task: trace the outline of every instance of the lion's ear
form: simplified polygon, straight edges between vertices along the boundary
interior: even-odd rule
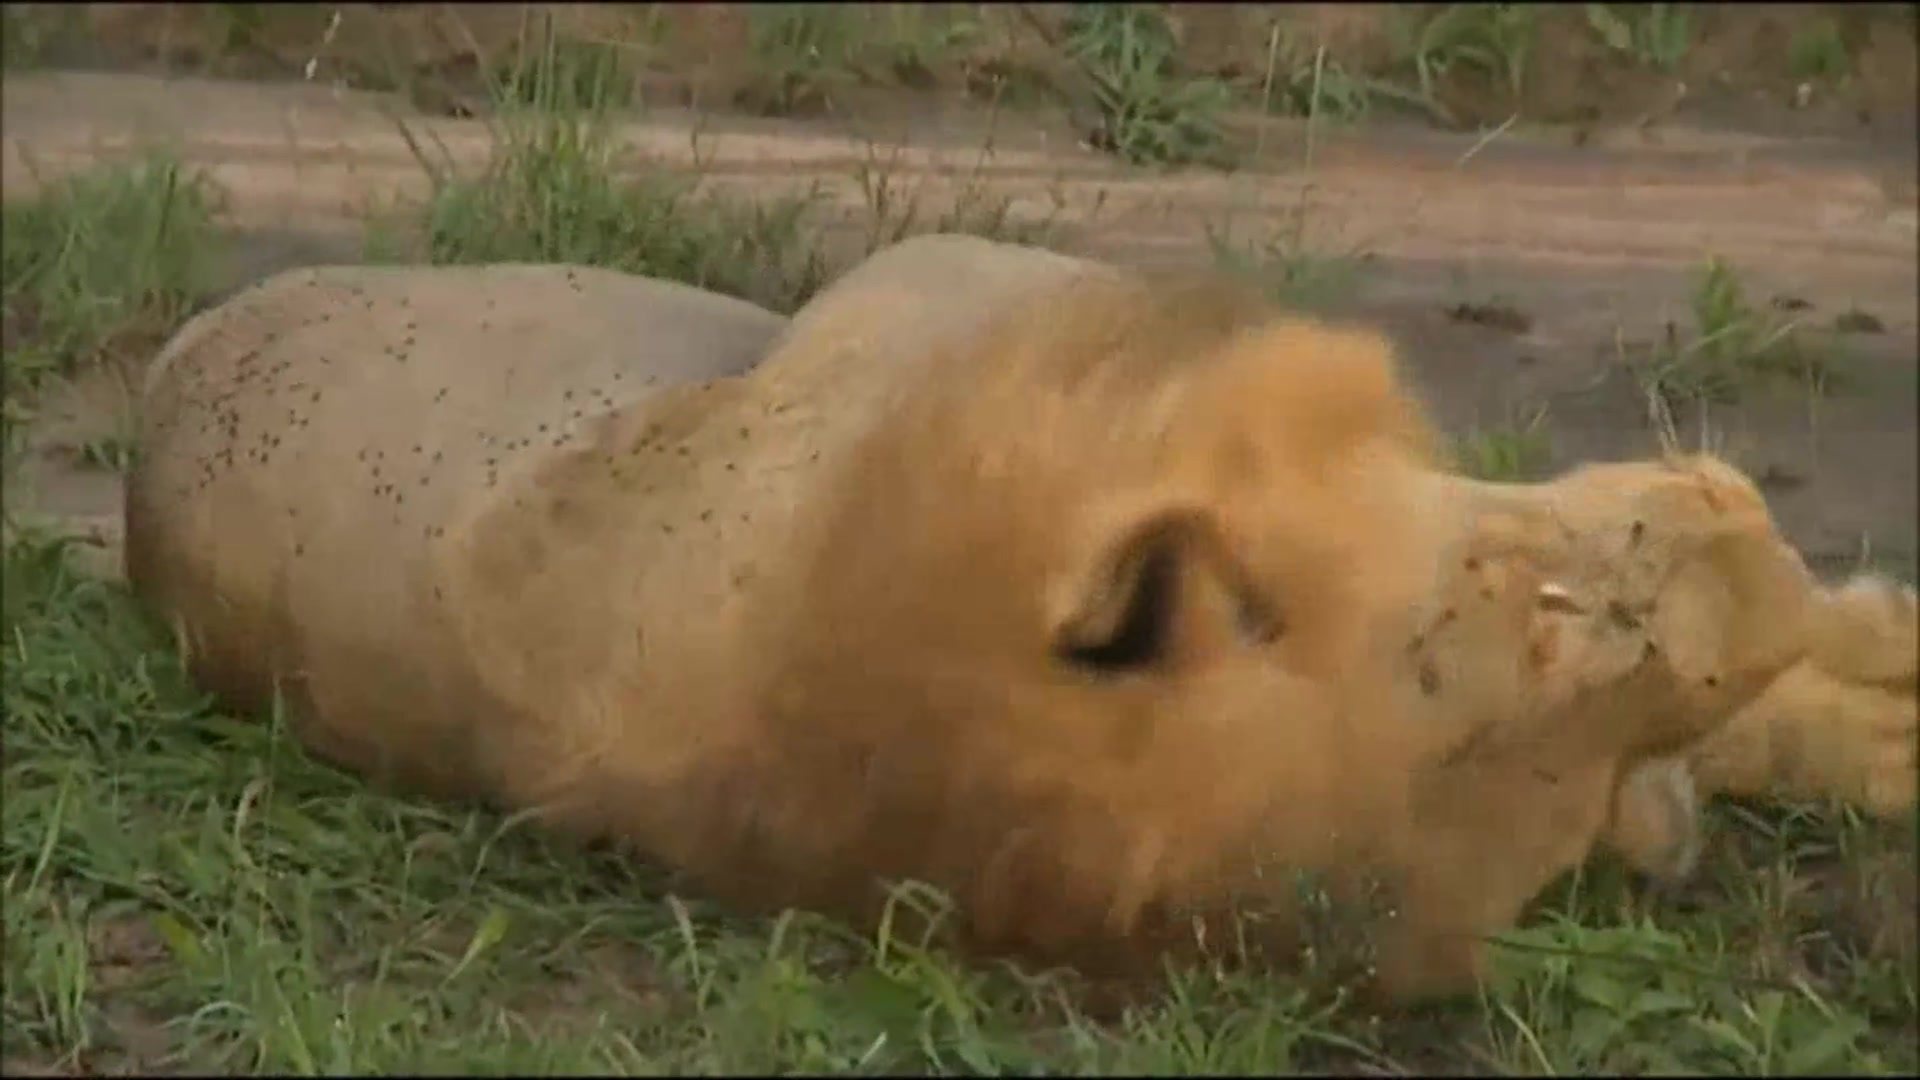
[[[1203,661],[1228,649],[1274,639],[1281,629],[1277,615],[1227,541],[1210,510],[1188,506],[1165,506],[1113,517],[1082,546],[1077,561],[1056,579],[1048,602],[1054,655],[1069,663],[1100,674],[1175,669]]]

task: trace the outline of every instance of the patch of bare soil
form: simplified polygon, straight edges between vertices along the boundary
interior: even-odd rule
[[[772,121],[657,110],[622,127],[635,166],[693,171],[696,154],[711,183],[751,194],[818,187],[829,229],[843,244],[862,235],[865,210],[855,169],[877,157],[936,206],[973,181],[1014,200],[1016,214],[1078,223],[1072,246],[1090,255],[1152,265],[1204,265],[1210,258],[1205,229],[1229,224],[1243,238],[1283,235],[1303,253],[1365,255],[1364,268],[1335,310],[1393,331],[1443,420],[1456,428],[1504,426],[1545,406],[1557,463],[1645,454],[1656,446],[1641,383],[1622,361],[1675,323],[1690,333],[1687,297],[1709,253],[1733,266],[1756,306],[1776,298],[1809,326],[1852,328],[1818,338],[1840,380],[1824,398],[1789,379],[1754,379],[1736,403],[1676,417],[1688,439],[1706,422],[1725,452],[1770,482],[1782,523],[1817,563],[1848,565],[1863,552],[1911,573],[1916,549],[1916,340],[1917,238],[1914,147],[1854,132],[1785,136],[1663,122],[1573,147],[1568,139],[1494,138],[1383,124],[1347,131],[1274,121],[1262,137],[1264,160],[1237,173],[1130,170],[1078,144],[1070,130],[1029,117],[988,128],[983,111],[954,105],[865,120]],[[229,222],[249,238],[235,283],[284,266],[352,259],[367,209],[425,193],[428,184],[393,118],[462,166],[483,161],[490,139],[482,120],[420,115],[392,96],[301,85],[247,84],[130,75],[42,73],[5,79],[3,183],[9,199],[32,191],[37,180],[162,140],[227,190]],[[40,477],[41,499],[63,515],[111,518],[119,512],[112,485],[51,469]]]

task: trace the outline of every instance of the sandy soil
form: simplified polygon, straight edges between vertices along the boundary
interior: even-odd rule
[[[1506,425],[1544,406],[1557,464],[1646,453],[1655,445],[1642,390],[1622,361],[1622,344],[1655,340],[1669,318],[1687,326],[1687,291],[1709,252],[1731,262],[1756,305],[1778,298],[1814,327],[1857,309],[1884,329],[1835,338],[1845,382],[1823,399],[1790,382],[1753,384],[1737,406],[1716,406],[1705,418],[1721,448],[1766,481],[1785,526],[1816,562],[1836,568],[1870,556],[1910,575],[1916,555],[1917,294],[1920,262],[1914,143],[1849,136],[1775,137],[1673,126],[1629,127],[1574,148],[1563,135],[1508,132],[1495,139],[1386,125],[1314,133],[1310,157],[1302,124],[1273,122],[1259,164],[1234,174],[1129,170],[1079,145],[1063,126],[1002,115],[990,131],[979,110],[930,110],[863,122],[757,120],[657,111],[623,130],[640,163],[691,171],[697,153],[712,183],[751,192],[793,191],[816,183],[843,239],[858,233],[863,207],[854,169],[874,156],[931,204],[950,199],[969,175],[1035,217],[1055,212],[1074,228],[1075,250],[1147,265],[1200,265],[1209,260],[1204,229],[1228,221],[1242,238],[1287,231],[1301,221],[1305,249],[1367,257],[1337,309],[1393,331],[1442,418],[1454,428]],[[393,118],[462,165],[482,161],[490,141],[484,121],[417,116],[394,97],[322,88],[115,74],[34,73],[4,80],[4,194],[20,198],[45,179],[158,140],[210,174],[228,193],[227,215],[240,237],[233,284],[288,266],[355,259],[366,210],[425,192],[427,182]],[[97,530],[109,555],[118,538],[118,481],[74,465],[71,447],[126,406],[118,389],[82,383],[48,399],[24,499]],[[1523,318],[1475,321],[1458,309],[1497,301]],[[1703,417],[1678,417],[1693,438]]]

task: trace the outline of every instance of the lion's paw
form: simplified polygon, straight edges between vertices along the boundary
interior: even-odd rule
[[[1780,793],[1803,797],[1841,799],[1878,816],[1908,813],[1916,803],[1916,759],[1920,750],[1920,693],[1916,693],[1916,607],[1914,590],[1876,576],[1862,576],[1825,595],[1808,659],[1786,673],[1693,754],[1697,772],[1709,790],[1748,794]]]
[[[1699,863],[1704,831],[1698,791],[1691,765],[1682,757],[1652,760],[1635,767],[1618,786],[1612,815],[1603,840],[1636,870],[1661,884],[1675,884],[1689,878]]]
[[[1822,670],[1844,681],[1913,691],[1920,668],[1920,605],[1914,588],[1877,574],[1862,574],[1824,595],[1814,624],[1811,661]]]

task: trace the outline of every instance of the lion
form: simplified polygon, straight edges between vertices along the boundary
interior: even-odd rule
[[[1840,626],[1878,648],[1912,627],[1849,591],[1823,592],[1738,472],[1707,458],[1589,467],[1545,485],[1481,485],[1458,475],[1380,335],[1275,312],[1261,297],[1213,279],[1164,280],[1032,249],[928,236],[876,253],[791,320],[659,282],[549,267],[304,271],[277,276],[186,326],[155,362],[128,497],[128,579],[178,634],[194,676],[242,709],[285,696],[297,735],[318,753],[382,781],[534,811],[559,830],[619,839],[740,907],[802,907],[868,923],[886,908],[886,882],[919,879],[952,897],[954,939],[977,951],[1125,974],[1206,947],[1209,926],[1262,906],[1276,957],[1299,947],[1298,876],[1321,873],[1342,896],[1385,895],[1369,920],[1382,992],[1403,997],[1469,988],[1481,972],[1483,941],[1556,875],[1609,841],[1646,866],[1672,866],[1693,825],[1664,812],[1677,790],[1773,779],[1781,764],[1740,750],[1792,730],[1819,737],[1839,687],[1891,694],[1894,712],[1833,705],[1847,749],[1800,779],[1818,790],[1912,804],[1887,761],[1912,760],[1912,662],[1871,686],[1817,643]]]

